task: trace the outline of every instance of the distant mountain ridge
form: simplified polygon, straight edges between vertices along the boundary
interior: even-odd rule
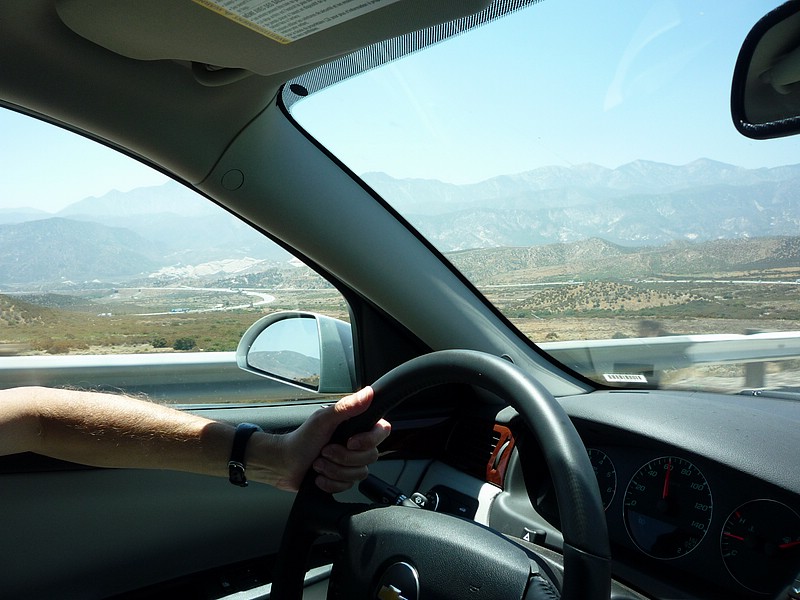
[[[384,173],[365,173],[361,178],[381,192],[404,213],[436,214],[453,209],[456,205],[460,208],[481,206],[490,208],[498,200],[514,204],[521,199],[540,201],[540,205],[526,208],[562,206],[582,203],[587,200],[637,195],[665,194],[689,189],[720,185],[725,185],[738,187],[800,179],[800,164],[770,168],[747,169],[708,159],[699,159],[685,165],[678,166],[643,160],[638,160],[612,169],[589,163],[567,167],[561,166],[547,166],[516,174],[498,176],[477,183],[459,185],[424,179],[396,179]],[[545,193],[531,196],[532,192]]]
[[[126,192],[112,190],[99,197],[89,197],[73,203],[58,212],[57,216],[72,218],[79,216],[90,217],[94,219],[101,217],[131,217],[137,215],[172,214],[188,217],[213,215],[217,209],[214,204],[205,200],[199,200],[196,193],[176,181],[169,181],[161,185],[137,188]]]
[[[413,179],[395,179],[383,174],[366,174],[364,179],[402,213],[429,239],[443,251],[508,246],[527,246],[574,241],[595,237],[626,245],[664,244],[676,239],[695,240],[796,234],[800,229],[800,165],[771,168],[747,169],[705,159],[680,166],[638,160],[613,170],[590,164],[573,167],[546,167],[515,175],[497,177],[475,184],[458,186],[437,181]]]
[[[24,223],[0,225],[0,283],[24,283],[36,281],[83,281],[97,279],[113,279],[143,275],[159,266],[158,257],[163,253],[156,243],[148,241],[129,230],[122,228],[113,228],[95,223],[83,222],[60,218],[49,218]]]
[[[686,257],[703,242],[719,244],[701,247],[726,271],[725,252],[733,253],[735,264],[744,266],[743,243],[753,238],[792,239],[800,233],[800,165],[750,170],[702,158],[681,167],[639,160],[614,169],[588,164],[571,167],[547,167],[467,185],[455,185],[433,180],[397,179],[376,172],[363,177],[435,245],[458,261],[472,261],[463,251],[486,250],[481,260],[488,260],[495,248],[518,260],[535,259],[542,268],[554,254],[563,253],[561,265],[572,263],[576,271],[600,274],[606,255],[635,277],[664,268],[689,273],[694,266]],[[238,219],[174,181],[161,185],[84,199],[53,215],[27,208],[0,210],[0,285],[63,281],[119,281],[159,274],[175,279],[230,277],[234,265],[247,264],[249,274],[288,261],[289,255]],[[792,244],[779,248],[774,241],[748,248],[752,264],[776,265],[781,254],[797,261]],[[719,255],[714,253],[728,240],[733,246]],[[578,252],[590,257],[584,266]],[[681,251],[681,243],[694,242]]]

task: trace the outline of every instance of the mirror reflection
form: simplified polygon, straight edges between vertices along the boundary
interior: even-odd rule
[[[250,367],[313,389],[318,389],[320,381],[320,359],[319,340],[316,320],[312,318],[294,318],[280,320],[272,324],[259,334],[253,342],[247,355],[247,362]]]

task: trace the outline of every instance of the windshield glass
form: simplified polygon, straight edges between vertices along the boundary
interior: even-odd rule
[[[521,332],[563,364],[603,384],[642,387],[673,387],[733,392],[761,388],[787,390],[796,385],[800,351],[800,264],[799,143],[796,137],[757,142],[739,135],[730,117],[730,79],[740,46],[751,27],[772,7],[764,2],[546,0],[318,91],[291,104],[291,115],[427,237]]]

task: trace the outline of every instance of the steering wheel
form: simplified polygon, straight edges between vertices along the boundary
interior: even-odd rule
[[[343,536],[343,551],[334,564],[327,598],[405,598],[526,600],[559,598],[554,588],[533,581],[531,556],[520,546],[490,528],[452,516],[413,508],[340,503],[314,485],[314,474],[309,472],[296,496],[281,542],[270,600],[301,600],[303,592],[303,579],[311,546],[322,534],[333,533]],[[467,350],[446,350],[427,354],[400,365],[373,383],[374,400],[366,412],[342,424],[331,439],[342,444],[355,432],[367,430],[391,409],[420,391],[442,384],[463,383],[477,386],[504,398],[515,408],[539,442],[552,476],[560,513],[563,538],[563,584],[560,597],[564,600],[608,600],[610,593],[610,552],[605,517],[596,479],[584,445],[563,409],[543,386],[509,361],[484,353]]]

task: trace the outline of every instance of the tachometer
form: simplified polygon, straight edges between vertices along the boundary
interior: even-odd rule
[[[732,512],[724,524],[720,540],[723,561],[731,574],[741,585],[753,591],[766,594],[777,593],[776,587],[786,583],[797,573],[800,566],[800,516],[785,504],[770,500],[755,500],[742,505]]]
[[[702,472],[689,461],[675,456],[666,456],[654,460],[641,467],[632,477],[626,490],[624,501],[624,520],[631,539],[645,554],[662,559],[673,559],[685,555],[695,548],[704,537],[710,525],[713,505],[710,488]]]

